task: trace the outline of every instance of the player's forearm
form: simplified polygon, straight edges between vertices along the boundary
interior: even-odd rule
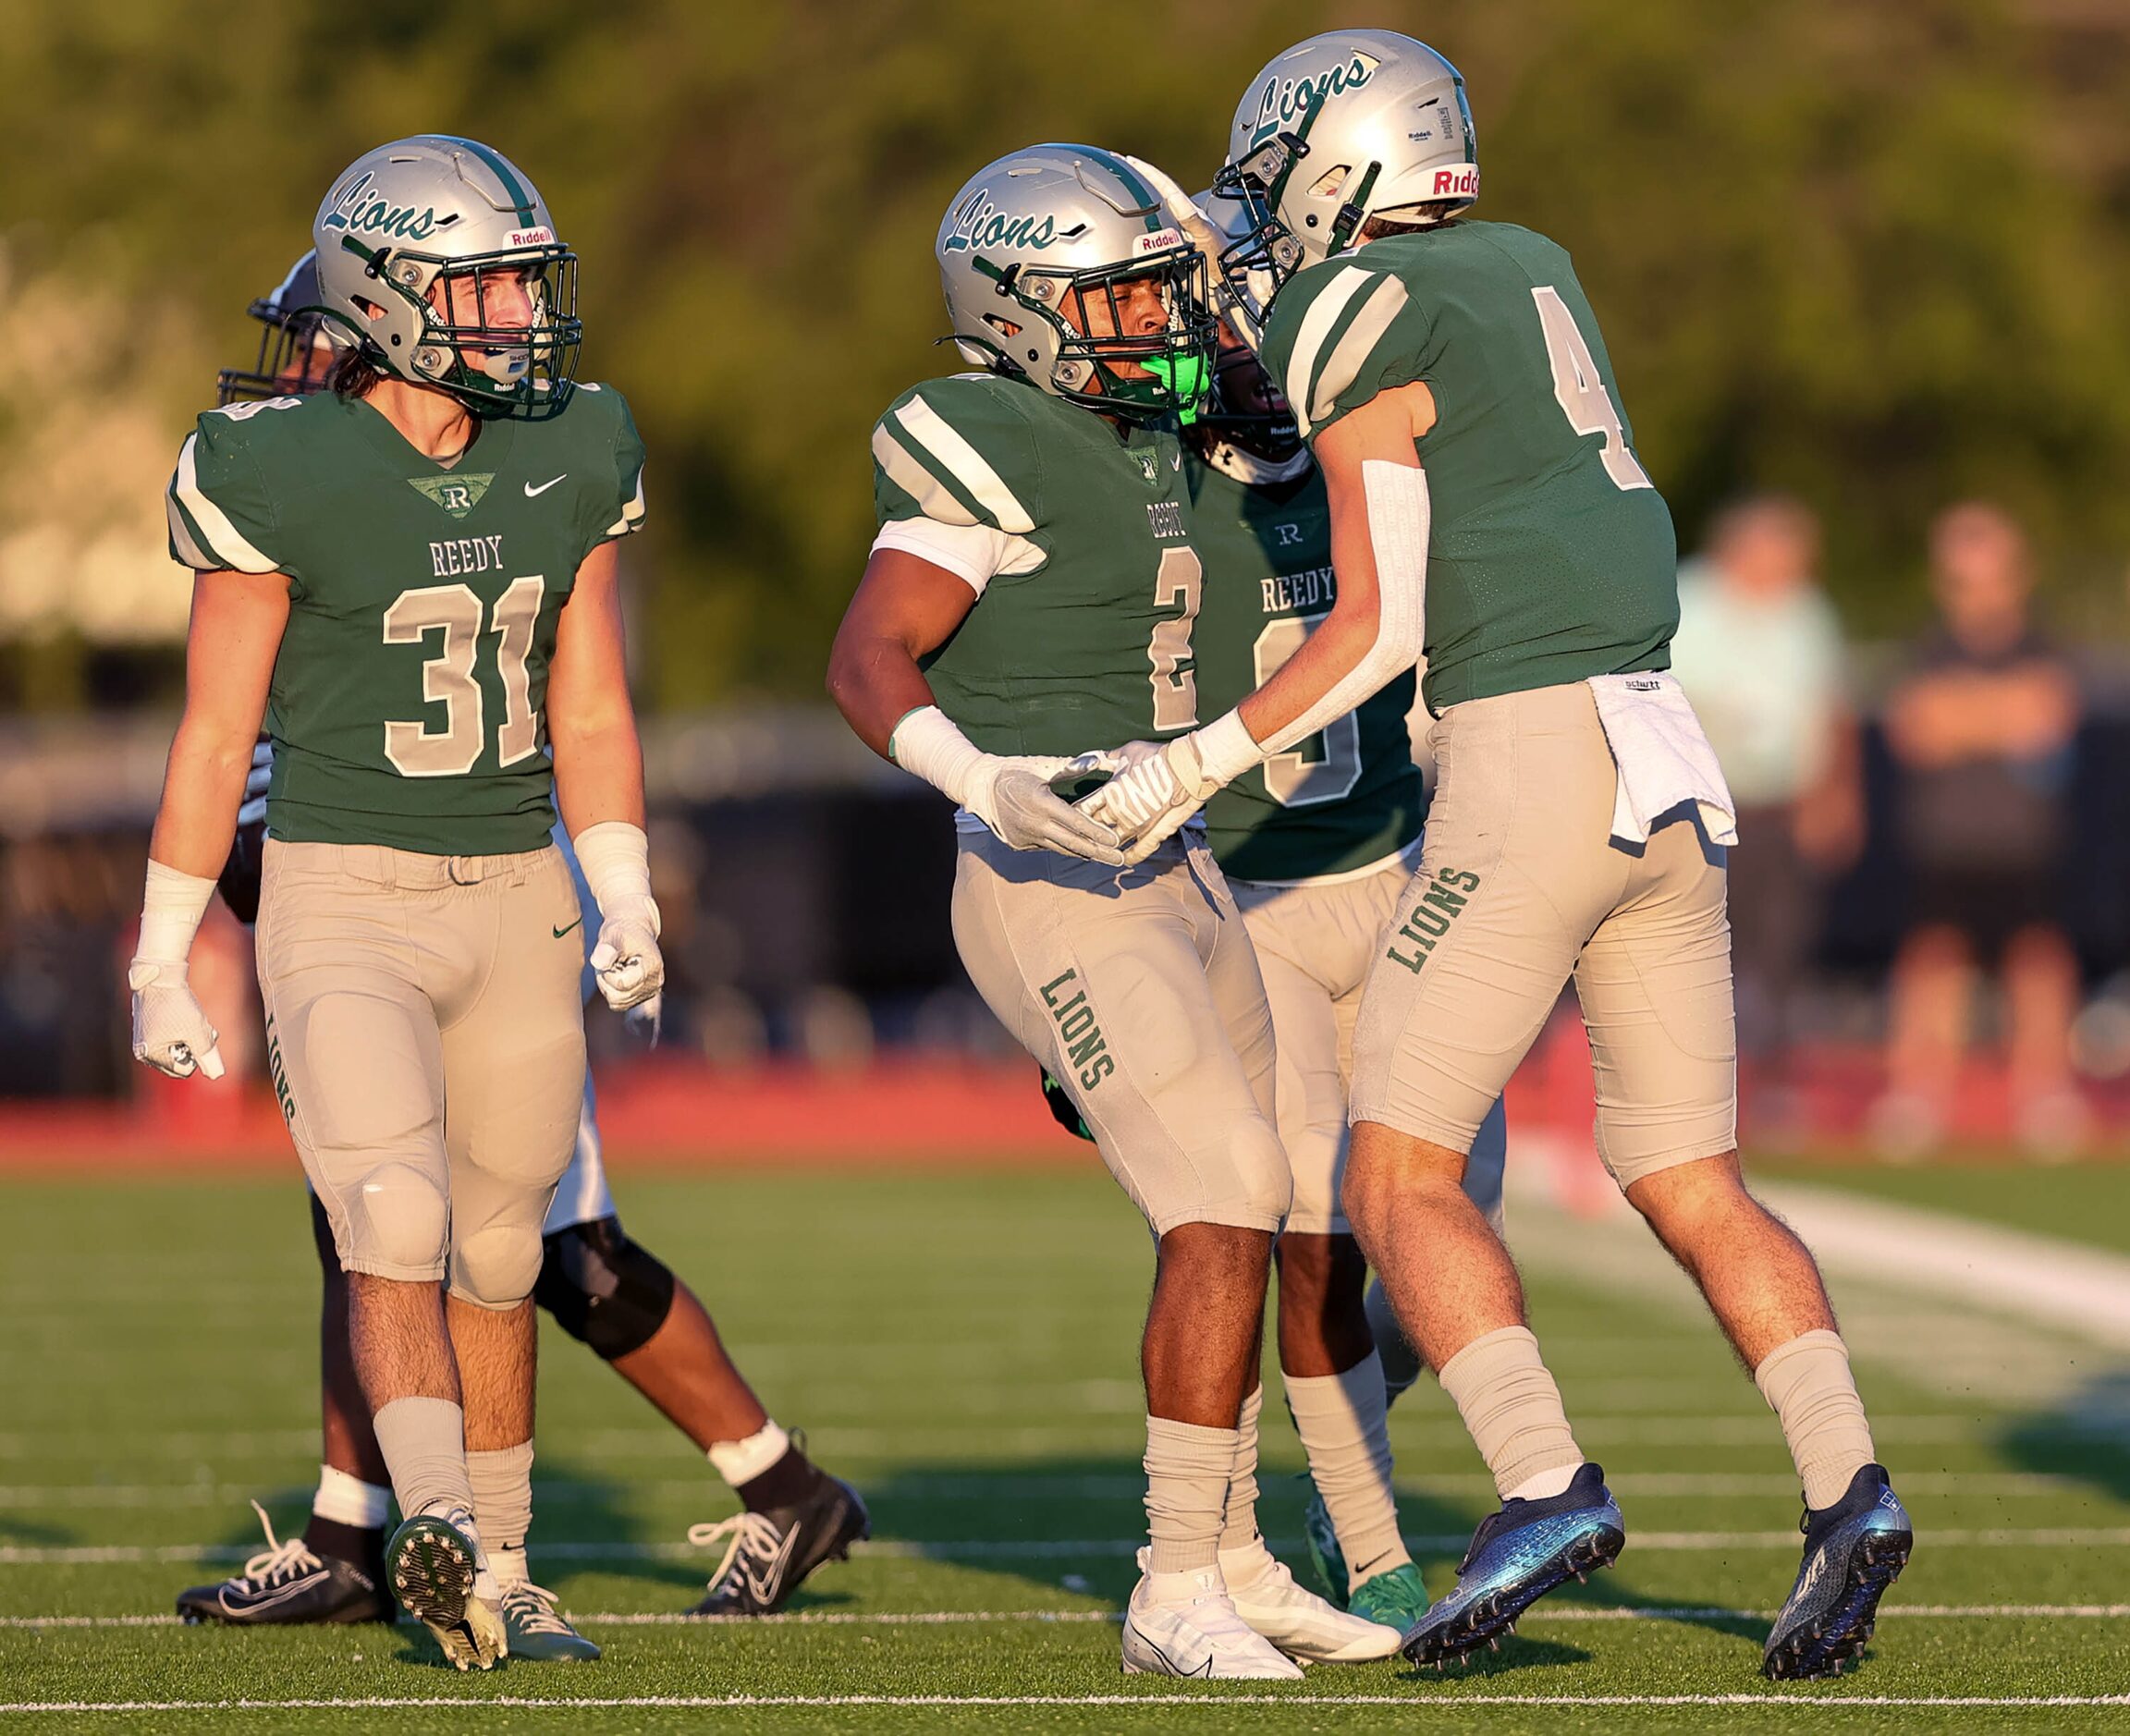
[[[1254,739],[1271,750],[1360,666],[1378,637],[1379,617],[1372,600],[1344,611],[1336,606],[1311,632],[1295,653],[1263,687],[1242,701],[1239,710]]]
[[[632,715],[586,729],[552,730],[557,799],[566,830],[573,837],[598,825],[616,820],[643,829],[646,818],[641,742]]]
[[[248,730],[239,740],[225,729],[205,727],[190,715],[180,724],[172,746],[150,846],[151,859],[187,874],[211,878],[219,874],[228,855],[256,736]]]
[[[881,757],[890,758],[890,740],[897,724],[910,713],[936,703],[930,687],[907,644],[897,639],[876,635],[839,633],[832,651],[827,676],[827,691],[853,731]]]

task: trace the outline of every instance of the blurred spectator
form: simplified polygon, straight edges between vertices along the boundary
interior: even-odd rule
[[[1756,1119],[1779,1124],[1794,1118],[1793,1095],[1785,1088],[1798,983],[1818,932],[1824,883],[1855,857],[1864,832],[1857,730],[1848,700],[1844,649],[1837,617],[1816,579],[1820,531],[1813,512],[1793,497],[1769,494],[1741,499],[1716,519],[1705,554],[1681,568],[1681,626],[1673,643],[1673,668],[1697,711],[1739,807],[1740,843],[1730,854],[1730,902],[1741,1049],[1770,1088]]]
[[[2031,560],[2024,532],[2006,513],[1988,504],[1965,503],[1944,511],[1931,529],[1933,588],[1940,617],[1889,703],[1887,734],[1899,773],[1896,817],[1911,873],[1910,926],[1896,960],[1892,985],[1889,1093],[1875,1116],[1875,1131],[1892,1149],[1920,1150],[1939,1139],[1968,1030],[1978,968],[1994,963],[1998,972],[2017,1134],[2033,1150],[2071,1150],[2085,1137],[2085,1111],[2071,1081],[2069,1034],[2077,999],[2077,965],[2060,920],[2062,873],[2070,838],[2070,756],[2081,702],[2071,665],[2030,621]]]

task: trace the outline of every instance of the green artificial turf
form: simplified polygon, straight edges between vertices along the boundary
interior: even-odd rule
[[[731,1511],[731,1497],[690,1446],[581,1347],[545,1328],[533,1567],[608,1652],[597,1666],[511,1665],[484,1678],[449,1672],[419,1629],[231,1632],[111,1620],[165,1616],[180,1586],[218,1577],[261,1543],[247,1496],[299,1529],[315,1473],[314,1270],[300,1187],[221,1178],[0,1183],[10,1235],[0,1306],[0,1719],[33,1731],[916,1730],[2130,1730],[2130,1705],[2015,1705],[2005,1702],[2130,1693],[2119,1572],[2130,1558],[2130,1451],[2092,1408],[2130,1383],[2130,1356],[2030,1333],[2004,1355],[2067,1359],[2063,1398],[2001,1400],[1987,1377],[1951,1389],[1935,1363],[1972,1341],[1973,1324],[1917,1302],[1888,1330],[1861,1304],[1856,1356],[1880,1444],[1918,1523],[1918,1549],[1860,1670],[1838,1682],[1778,1688],[1757,1675],[1761,1637],[1796,1568],[1794,1480],[1772,1419],[1705,1318],[1657,1290],[1605,1282],[1573,1263],[1527,1261],[1535,1320],[1586,1449],[1605,1462],[1631,1529],[1619,1568],[1541,1602],[1499,1655],[1445,1678],[1393,1664],[1313,1669],[1302,1684],[1190,1684],[1119,1675],[1116,1625],[1142,1523],[1135,1338],[1151,1269],[1146,1234],[1123,1198],[1092,1165],[1085,1173],[753,1171],[619,1182],[624,1221],[702,1292],[770,1409],[873,1502],[875,1545],[818,1574],[779,1622],[678,1625],[715,1559],[685,1545],[687,1525]],[[1980,1216],[2003,1200],[2019,1227],[2123,1247],[2130,1171],[2006,1169],[1872,1173],[1860,1185],[1915,1204]],[[1491,1488],[1451,1409],[1426,1382],[1392,1413],[1405,1523],[1432,1588],[1441,1591]],[[1301,1461],[1269,1375],[1262,1517],[1275,1546],[1303,1572]],[[583,1704],[738,1696],[807,1703],[741,1707]],[[197,1710],[31,1709],[174,1702]]]

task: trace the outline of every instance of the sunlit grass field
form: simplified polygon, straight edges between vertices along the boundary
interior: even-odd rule
[[[1539,1330],[1586,1449],[1604,1461],[1631,1528],[1620,1567],[1540,1604],[1500,1654],[1448,1677],[1402,1665],[1315,1669],[1300,1684],[1191,1684],[1119,1675],[1116,1624],[1141,1526],[1135,1332],[1151,1269],[1147,1237],[1127,1203],[1095,1167],[954,1174],[752,1170],[617,1181],[625,1222],[703,1292],[772,1411],[872,1500],[875,1542],[814,1577],[788,1618],[759,1624],[680,1623],[715,1559],[686,1546],[687,1526],[730,1511],[731,1498],[691,1448],[587,1351],[549,1328],[545,1339],[533,1567],[607,1651],[597,1666],[512,1665],[483,1678],[446,1670],[420,1629],[225,1632],[169,1620],[172,1595],[263,1547],[247,1498],[299,1530],[316,1468],[314,1275],[302,1193],[292,1180],[0,1181],[8,1243],[0,1290],[0,1717],[27,1730],[1753,1730],[2130,1729],[2130,1348],[2001,1311],[1834,1273],[1880,1449],[1918,1522],[1918,1547],[1860,1671],[1836,1683],[1775,1687],[1757,1673],[1766,1620],[1795,1572],[1796,1485],[1771,1416],[1655,1251],[1631,1224],[1583,1222],[1536,1201],[1511,1204]],[[1769,1172],[1867,1204],[1875,1195],[2108,1249],[2130,1250],[2130,1169],[2005,1168],[1943,1172]],[[1447,1401],[1426,1382],[1392,1414],[1405,1523],[1433,1589],[1442,1590],[1491,1486]],[[1277,1401],[1267,1402],[1264,1524],[1302,1572],[1300,1449]]]

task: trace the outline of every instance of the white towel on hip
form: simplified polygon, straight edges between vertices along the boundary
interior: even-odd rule
[[[1726,846],[1737,844],[1736,810],[1716,755],[1677,679],[1667,671],[1598,676],[1588,680],[1618,772],[1611,837],[1629,843],[1646,843],[1653,821],[1689,801],[1695,802],[1709,840]]]

